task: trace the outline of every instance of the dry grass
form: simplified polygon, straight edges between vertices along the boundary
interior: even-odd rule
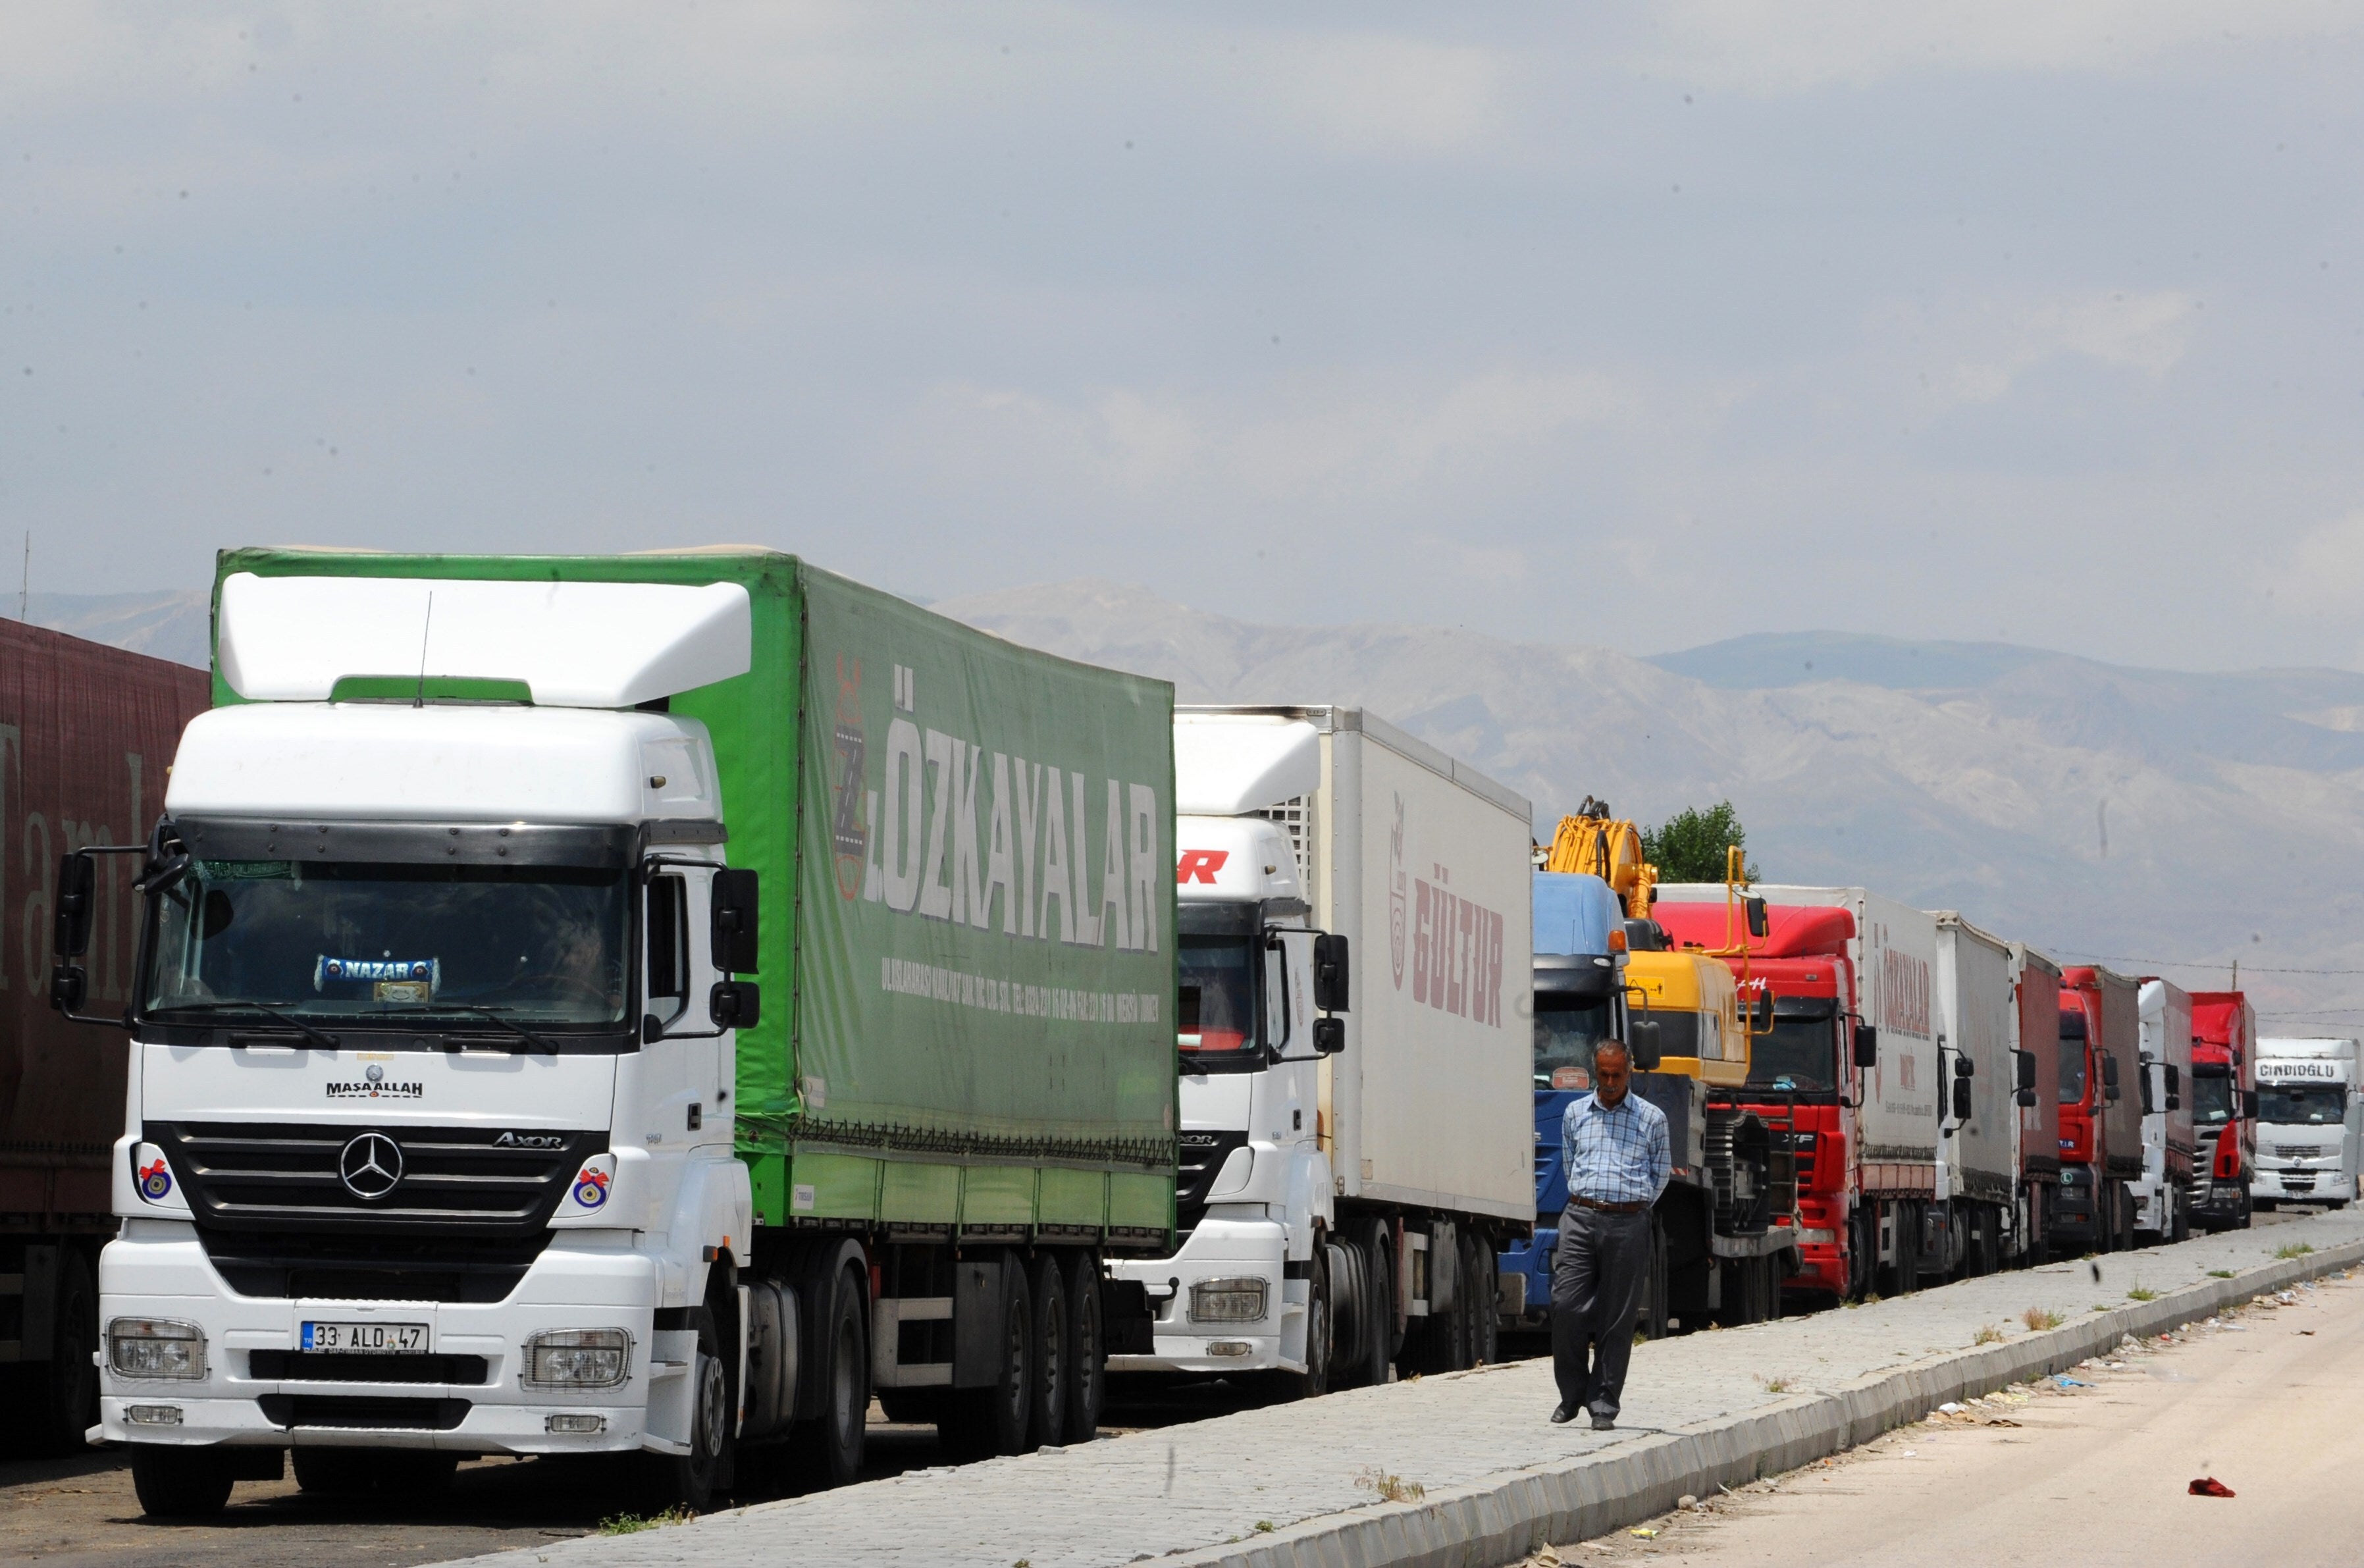
[[[1982,1325],[1978,1329],[1973,1340],[1974,1345],[1983,1345],[2000,1342],[2005,1339],[2005,1332],[1996,1325]]]
[[[1355,1484],[1375,1493],[1381,1500],[1398,1503],[1407,1503],[1421,1500],[1425,1495],[1424,1487],[1420,1483],[1408,1481],[1375,1466],[1366,1468],[1357,1474]]]
[[[2058,1314],[2040,1307],[2030,1307],[2022,1315],[2022,1320],[2031,1331],[2043,1331],[2057,1328],[2065,1319]]]

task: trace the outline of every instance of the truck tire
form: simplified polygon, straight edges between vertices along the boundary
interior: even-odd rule
[[[643,1455],[651,1488],[662,1507],[678,1507],[694,1513],[706,1511],[717,1495],[727,1492],[731,1481],[735,1403],[714,1312],[703,1305],[688,1312],[689,1324],[697,1332],[696,1352],[686,1374],[691,1379],[690,1451],[687,1455]]]
[[[1464,1290],[1472,1306],[1469,1362],[1474,1366],[1495,1364],[1499,1354],[1499,1294],[1497,1257],[1491,1243],[1471,1233],[1463,1239],[1466,1258]]]
[[[1333,1330],[1331,1384],[1333,1390],[1363,1386],[1369,1381],[1370,1351],[1371,1288],[1366,1253],[1347,1233],[1345,1237],[1333,1236],[1325,1246],[1325,1271],[1330,1290]]]
[[[1068,1314],[1064,1273],[1053,1251],[1038,1252],[1028,1279],[1031,1298],[1031,1391],[1027,1449],[1064,1446],[1073,1367],[1068,1342]]]
[[[798,1425],[791,1440],[797,1468],[812,1483],[828,1486],[844,1485],[858,1478],[862,1467],[869,1392],[868,1317],[863,1281],[853,1265],[841,1266],[834,1251],[828,1257],[828,1273],[808,1278],[799,1310],[812,1314],[811,1357],[799,1374],[816,1379],[821,1400],[817,1414]]]
[[[1663,1340],[1671,1332],[1671,1261],[1663,1214],[1654,1210],[1651,1217],[1647,1268],[1644,1284],[1643,1299],[1635,1314],[1635,1330],[1649,1340]]]
[[[98,1373],[94,1358],[99,1347],[97,1294],[86,1255],[71,1246],[61,1246],[55,1305],[54,1354],[49,1362],[23,1369],[31,1384],[26,1443],[38,1456],[77,1454],[86,1448],[85,1432],[98,1421]]]
[[[1097,1436],[1106,1396],[1106,1357],[1100,1265],[1097,1252],[1078,1248],[1071,1254],[1065,1296],[1067,1318],[1066,1340],[1073,1373],[1068,1382],[1068,1402],[1065,1419],[1066,1441],[1071,1444],[1091,1442]]]
[[[1364,1385],[1383,1386],[1388,1382],[1393,1358],[1396,1315],[1394,1251],[1391,1229],[1385,1220],[1372,1220],[1364,1225],[1360,1240],[1366,1279],[1365,1322],[1366,1329],[1358,1382]]]
[[[145,1515],[163,1518],[204,1518],[222,1512],[234,1485],[229,1467],[221,1456],[212,1451],[134,1443],[131,1447],[131,1466],[136,1494]]]
[[[1002,1253],[995,1340],[999,1350],[993,1381],[986,1386],[955,1391],[942,1431],[946,1444],[961,1458],[978,1458],[1023,1453],[1031,1422],[1033,1387],[1032,1302],[1023,1259],[1012,1251]]]

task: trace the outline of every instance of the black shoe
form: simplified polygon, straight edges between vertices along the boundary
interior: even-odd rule
[[[1591,1428],[1596,1430],[1610,1430],[1615,1428],[1615,1415],[1594,1412],[1591,1417]]]
[[[1556,1407],[1549,1418],[1552,1424],[1566,1424],[1573,1420],[1578,1413],[1577,1407],[1564,1403]]]

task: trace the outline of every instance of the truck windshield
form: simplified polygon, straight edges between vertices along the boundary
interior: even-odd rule
[[[1539,1088],[1588,1091],[1592,1085],[1593,1053],[1600,1041],[1611,1036],[1611,996],[1540,993],[1535,996],[1534,1085]]]
[[[2084,1099],[2088,1073],[2085,1018],[2081,1010],[2064,1010],[2060,1016],[2060,1027],[2058,1102],[2065,1105],[2077,1104]]]
[[[1786,1091],[1829,1092],[1834,1088],[1837,1045],[1834,1001],[1810,1009],[1777,1010],[1772,1033],[1755,1040],[1748,1084]]]
[[[2347,1092],[2343,1085],[2315,1084],[2262,1084],[2259,1091],[2259,1112],[2262,1122],[2282,1125],[2336,1125],[2343,1122]]]
[[[2232,1099],[2232,1081],[2229,1074],[2201,1074],[2196,1071],[2189,1081],[2189,1091],[2195,1124],[2199,1126],[2221,1125],[2231,1119]]]
[[[1183,935],[1178,957],[1177,1044],[1186,1060],[1194,1060],[1196,1072],[1222,1062],[1251,1063],[1258,1042],[1254,952],[1250,938]]]
[[[199,860],[154,902],[151,967],[144,989],[148,1011],[163,1017],[276,1012],[318,1019],[468,1018],[468,1009],[487,1009],[535,1027],[613,1028],[626,1018],[630,881],[623,868],[511,867]]]

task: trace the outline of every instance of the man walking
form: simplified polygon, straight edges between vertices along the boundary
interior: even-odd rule
[[[1624,1043],[1611,1040],[1597,1046],[1593,1067],[1594,1093],[1571,1104],[1563,1121],[1564,1166],[1569,1197],[1560,1223],[1552,1288],[1554,1360],[1560,1401],[1550,1419],[1562,1424],[1589,1409],[1596,1430],[1614,1428],[1631,1351],[1634,1322],[1649,1263],[1652,1207],[1671,1175],[1667,1117],[1657,1107],[1630,1094],[1631,1059]]]

